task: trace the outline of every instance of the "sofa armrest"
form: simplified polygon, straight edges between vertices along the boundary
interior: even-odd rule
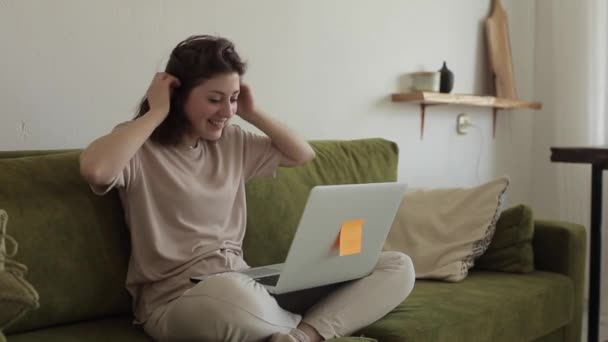
[[[533,241],[535,264],[537,270],[559,273],[567,276],[572,280],[575,292],[574,305],[574,316],[572,322],[565,327],[565,332],[564,341],[580,341],[585,281],[585,269],[587,253],[587,240],[585,227],[580,225],[566,222],[558,221],[537,220],[535,223],[535,231]]]

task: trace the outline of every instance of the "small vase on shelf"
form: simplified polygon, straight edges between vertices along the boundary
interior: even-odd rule
[[[442,68],[439,70],[440,74],[440,92],[443,93],[449,93],[452,91],[454,82],[454,75],[452,71],[448,69],[445,61],[444,60]]]

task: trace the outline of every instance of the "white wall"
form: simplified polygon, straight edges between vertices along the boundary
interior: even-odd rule
[[[589,65],[588,52],[591,43],[587,22],[589,21],[588,8],[569,1],[539,1],[536,34],[538,43],[537,48],[535,75],[537,97],[546,104],[544,108],[534,116],[534,131],[533,146],[534,150],[533,173],[533,202],[538,212],[542,215],[559,219],[565,219],[582,224],[589,225],[589,209],[590,169],[588,165],[579,165],[555,163],[550,163],[550,147],[586,145],[592,143],[591,127],[592,121],[588,114],[591,103],[586,95],[590,93],[591,82],[587,70]]]
[[[130,119],[153,73],[161,69],[171,48],[180,40],[192,34],[215,33],[231,38],[251,67],[245,79],[252,84],[259,104],[272,114],[291,125],[307,139],[382,137],[396,141],[400,147],[400,179],[416,186],[467,186],[504,174],[511,176],[510,203],[530,202],[531,113],[522,111],[500,115],[496,141],[491,138],[491,113],[489,109],[434,107],[428,109],[424,141],[419,138],[419,107],[389,101],[389,94],[398,90],[400,77],[407,72],[438,69],[444,59],[455,73],[455,93],[480,93],[487,88],[487,66],[482,21],[489,13],[490,0],[385,0],[381,1],[323,0],[206,1],[120,0],[92,1],[70,0],[0,0],[0,104],[0,150],[63,148],[80,148],[121,121]],[[535,2],[504,1],[511,18],[512,41],[518,89],[522,98],[533,98]],[[456,136],[455,119],[460,110],[469,112],[479,129],[466,136]]]

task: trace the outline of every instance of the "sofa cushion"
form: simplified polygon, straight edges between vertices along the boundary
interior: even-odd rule
[[[89,342],[123,342],[153,341],[139,328],[134,327],[131,323],[132,319],[128,317],[117,317],[97,320],[69,325],[53,327],[9,336],[11,342],[80,342],[84,341]],[[333,342],[370,342],[377,340],[361,337],[343,337],[327,340]],[[0,342],[2,341],[2,336],[0,332]]]
[[[571,279],[563,275],[547,272],[535,272],[527,274],[509,274],[501,272],[474,271],[461,283],[451,283],[428,280],[418,280],[410,296],[394,310],[382,319],[359,332],[384,342],[401,341],[465,342],[476,341],[510,342],[515,341],[530,341],[547,334],[569,322],[573,318],[574,300],[574,289]]]
[[[253,266],[283,262],[285,258],[311,189],[314,185],[332,184],[386,182],[394,182],[397,178],[398,149],[395,143],[382,139],[360,139],[345,141],[314,141],[310,143],[316,152],[315,160],[302,167],[279,169],[275,179],[261,178],[250,181],[247,186],[247,202],[248,210],[247,231],[244,243],[244,256],[247,262]]]
[[[496,230],[491,242],[487,250],[476,262],[475,267],[479,269],[517,273],[528,273],[534,271],[534,254],[532,244],[534,229],[533,212],[528,206],[522,205],[518,205],[502,212],[496,226]]]
[[[464,280],[477,258],[486,251],[491,241],[509,183],[509,177],[501,177],[473,187],[459,188],[442,188],[408,191],[404,196],[384,246],[384,250],[403,252],[412,258],[417,279],[434,279],[455,282]]]
[[[547,342],[566,341],[570,341],[565,337],[566,335],[565,327],[561,327],[561,328],[555,330],[549,333],[548,334],[533,340],[533,342]],[[578,340],[573,340],[576,341],[581,341],[581,339],[576,339]]]
[[[0,159],[0,206],[9,213],[11,234],[19,243],[19,253],[15,260],[28,266],[28,280],[38,292],[40,297],[40,309],[31,312],[7,330],[8,333],[122,313],[130,313],[130,299],[124,287],[129,251],[128,231],[124,222],[120,201],[115,193],[102,197],[94,195],[79,174],[78,151],[59,154]]]
[[[153,341],[142,330],[133,326],[131,317],[125,316],[126,317],[109,318],[61,326],[47,328],[14,335],[9,335],[8,338],[11,342],[36,342],[40,341],[51,342],[103,342],[107,341],[118,342],[123,341],[127,342],[148,341]]]

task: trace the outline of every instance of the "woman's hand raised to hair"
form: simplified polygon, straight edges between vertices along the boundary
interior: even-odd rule
[[[172,89],[181,85],[178,79],[166,73],[157,73],[151,83],[147,92],[147,98],[150,108],[145,115],[118,126],[111,132],[93,141],[80,155],[80,168],[81,174],[89,184],[96,186],[104,186],[111,183],[125,167],[130,160],[158,126],[168,115],[170,107],[170,101]]]
[[[247,84],[241,83],[238,99],[237,114],[245,120],[249,121],[248,119],[254,114],[255,110],[255,105],[251,88]]]
[[[160,115],[164,118],[168,115],[170,108],[170,100],[173,89],[180,86],[180,81],[175,77],[165,72],[159,72],[154,77],[147,91],[147,97],[150,107],[150,112]]]
[[[304,140],[300,138],[290,129],[285,125],[255,107],[252,93],[250,88],[245,84],[241,84],[238,102],[237,114],[242,118],[262,131],[271,139],[272,143],[282,154],[280,165],[284,167],[301,165],[311,160],[315,157],[315,153],[311,146]]]

